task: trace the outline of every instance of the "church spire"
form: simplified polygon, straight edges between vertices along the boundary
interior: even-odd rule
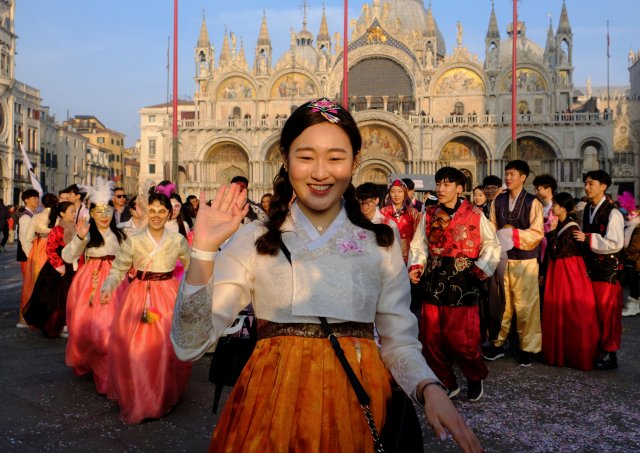
[[[500,39],[500,35],[495,12],[494,3],[492,0],[492,7],[490,19],[486,37],[487,40],[491,40]]]
[[[563,0],[563,4],[557,32],[558,34],[562,34],[571,35],[572,33],[571,27],[569,21],[566,5],[565,1]]]
[[[547,39],[545,49],[545,54],[549,54],[556,51],[556,42],[554,32],[553,33],[552,20],[550,16],[549,19],[549,26],[547,34]]]
[[[220,54],[219,61],[220,67],[231,62],[231,53],[228,35],[226,25],[224,35],[221,52]]]
[[[210,43],[208,31],[205,17],[203,12],[202,23],[200,33],[197,45],[197,47],[202,48],[210,47]]]
[[[262,21],[257,44],[259,46],[271,46],[271,42],[268,30],[267,22],[266,17],[266,13],[267,12],[263,11]]]
[[[320,27],[319,32],[317,36],[317,40],[318,42],[323,41],[330,41],[330,37],[327,24],[325,8],[324,3],[323,6],[323,10]]]

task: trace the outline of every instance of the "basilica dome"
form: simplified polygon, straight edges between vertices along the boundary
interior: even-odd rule
[[[519,62],[529,62],[543,64],[544,60],[544,49],[533,41],[526,38],[526,29],[523,23],[520,23],[520,31],[517,42],[517,56]],[[510,66],[512,61],[512,53],[513,41],[510,24],[508,28],[508,38],[500,42],[500,67],[504,68]]]
[[[440,57],[446,55],[446,47],[444,39],[434,19],[431,9],[425,10],[422,0],[381,0],[380,4],[383,26],[386,25],[387,31],[392,31],[399,20],[401,32],[408,33],[416,32],[421,36],[436,36],[437,53]],[[368,27],[371,23],[366,23],[368,14],[365,9],[356,23],[361,26]],[[367,9],[370,5],[365,5]]]

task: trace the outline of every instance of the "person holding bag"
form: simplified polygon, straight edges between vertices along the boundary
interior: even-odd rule
[[[280,138],[283,165],[274,181],[274,192],[266,223],[257,221],[237,229],[247,211],[246,192],[235,185],[221,187],[210,206],[202,205],[195,223],[190,267],[186,274],[176,304],[171,336],[177,356],[183,360],[200,358],[215,343],[240,310],[252,300],[258,323],[258,342],[224,408],[210,443],[210,451],[308,451],[381,451],[373,435],[384,428],[387,402],[392,392],[390,373],[406,394],[424,406],[427,420],[440,440],[446,440],[448,431],[464,452],[482,451],[478,440],[456,410],[422,356],[417,321],[410,310],[410,285],[399,244],[389,226],[371,223],[362,215],[351,180],[361,146],[361,137],[353,117],[340,106],[325,98],[303,104],[287,119]],[[361,407],[362,391],[356,395],[356,380],[370,401]],[[380,351],[373,338],[374,320],[381,338]],[[332,334],[326,334],[319,318],[326,318]],[[231,238],[222,251],[216,252],[222,243]],[[290,253],[291,263],[284,253],[285,246]],[[288,206],[295,192],[296,202]]]

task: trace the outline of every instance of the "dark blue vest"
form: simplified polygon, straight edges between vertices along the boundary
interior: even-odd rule
[[[509,212],[509,193],[507,192],[498,195],[494,201],[497,229],[501,229],[510,226],[514,228],[526,230],[530,227],[530,222],[529,217],[533,202],[536,198],[523,189],[517,198],[513,211]],[[507,251],[508,260],[527,260],[539,257],[540,244],[537,247],[529,251],[520,250],[515,247]]]
[[[588,273],[592,281],[605,282],[615,284],[619,282],[623,264],[621,257],[621,252],[614,253],[600,254],[592,252],[587,242],[585,242],[585,249],[584,258]],[[583,231],[586,233],[597,233],[604,237],[606,234],[610,215],[615,206],[607,201],[605,201],[598,210],[592,224],[589,220],[590,204],[585,207],[583,214]]]

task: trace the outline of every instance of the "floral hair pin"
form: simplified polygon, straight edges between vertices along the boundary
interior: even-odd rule
[[[317,100],[313,101],[308,104],[308,107],[312,109],[313,112],[318,112],[329,122],[334,124],[339,122],[339,119],[337,115],[338,111],[341,107],[337,104],[330,100],[326,98],[322,98]]]

